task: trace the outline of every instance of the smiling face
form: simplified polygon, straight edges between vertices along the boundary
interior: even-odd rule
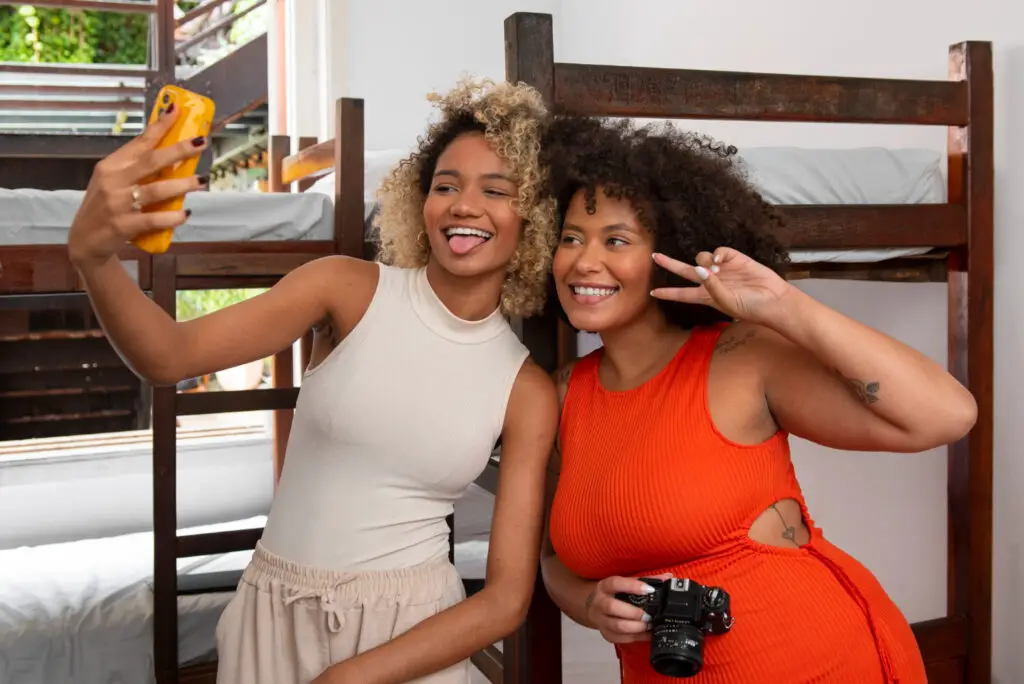
[[[579,330],[601,333],[627,325],[646,315],[658,315],[657,304],[650,294],[654,264],[652,260],[654,236],[639,220],[631,203],[627,200],[605,197],[603,188],[597,187],[595,195],[594,213],[588,212],[584,190],[577,191],[568,205],[552,267],[558,298],[572,325]]]
[[[518,245],[522,229],[522,220],[513,207],[518,191],[510,166],[494,152],[481,133],[471,132],[458,136],[438,158],[423,209],[423,215],[432,255],[445,270],[455,275],[467,277],[505,271]]]

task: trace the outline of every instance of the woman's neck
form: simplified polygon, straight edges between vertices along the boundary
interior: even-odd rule
[[[477,321],[489,317],[499,305],[504,274],[500,272],[487,273],[471,277],[457,276],[447,271],[431,256],[426,267],[426,274],[428,283],[439,299],[452,314],[466,321]]]
[[[607,380],[606,384],[622,390],[641,384],[655,375],[665,366],[689,337],[689,332],[669,324],[659,309],[655,305],[638,318],[622,327],[602,332],[604,374]]]

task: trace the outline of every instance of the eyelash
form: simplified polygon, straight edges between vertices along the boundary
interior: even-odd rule
[[[629,243],[621,238],[617,238],[613,237],[608,239],[609,244],[614,241],[620,243],[616,245],[611,245],[615,247],[628,245]],[[567,243],[571,240],[577,240],[576,236],[563,236],[562,241],[563,243]]]
[[[437,192],[442,192],[449,189],[453,191],[457,189],[452,186],[446,184],[442,185],[435,186],[434,191]],[[491,193],[504,197],[508,197],[510,195],[503,191],[496,189],[486,189],[484,194]]]

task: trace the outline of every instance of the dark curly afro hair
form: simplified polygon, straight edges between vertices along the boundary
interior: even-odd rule
[[[606,196],[629,200],[636,210],[640,222],[654,233],[654,250],[692,265],[698,252],[729,246],[778,272],[789,260],[788,253],[770,231],[782,224],[780,216],[748,183],[733,156],[737,148],[721,146],[708,138],[685,131],[668,123],[640,125],[625,119],[602,120],[598,118],[558,116],[551,121],[543,144],[545,163],[549,165],[552,194],[557,200],[559,226],[575,193],[583,189],[589,207],[593,206],[597,187],[603,188]],[[711,307],[658,300],[670,324],[686,329],[732,319]],[[695,285],[656,266],[654,287],[682,287]]]

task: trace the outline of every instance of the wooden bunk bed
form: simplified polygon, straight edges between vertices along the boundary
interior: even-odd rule
[[[863,259],[856,263],[793,263],[789,276],[894,281],[947,281],[949,294],[949,368],[969,388],[979,405],[978,421],[967,437],[949,447],[947,617],[913,624],[932,684],[987,684],[990,679],[991,618],[993,355],[993,86],[991,46],[988,42],[963,42],[948,48],[949,81],[931,81],[729,72],[562,63],[554,60],[552,18],[546,14],[516,13],[505,20],[506,78],[536,86],[556,113],[620,117],[927,125],[947,127],[947,196],[941,203],[780,206],[788,223],[779,236],[791,250],[918,250],[915,256]],[[525,321],[524,336],[535,356],[549,368],[575,358],[574,335],[551,315]],[[549,609],[537,609],[541,619],[530,622],[530,642],[557,644],[559,622]],[[533,662],[532,683],[561,681],[561,663],[549,650]]]
[[[187,236],[176,240],[166,254],[152,256],[128,245],[118,254],[141,288],[174,317],[178,290],[268,287],[294,268],[307,261],[336,253],[362,256],[363,100],[343,98],[337,102],[338,136],[330,144],[340,169],[333,197],[284,198],[290,166],[288,137],[275,135],[270,144],[270,193],[199,193],[188,198],[186,204],[202,202],[221,223],[178,229]],[[180,392],[173,386],[151,388],[153,463],[153,649],[157,682],[214,681],[215,662],[179,669],[178,636],[178,599],[184,595],[234,592],[238,571],[178,575],[179,560],[253,549],[262,529],[230,529],[226,531],[179,535],[176,505],[177,420],[178,416],[265,410],[275,410],[275,471],[279,471],[297,393],[292,376],[292,350],[290,346],[274,356],[274,389],[193,393]],[[52,300],[85,299],[76,271],[67,258],[65,235],[82,192],[21,189],[5,193],[7,224],[0,222],[0,231],[14,227],[0,246],[0,303],[7,302],[3,310],[40,310],[52,305]],[[232,212],[254,202],[278,214],[270,223],[247,233],[240,230],[237,239],[218,240],[218,229],[240,220]],[[301,212],[300,226],[292,231],[293,215]]]

